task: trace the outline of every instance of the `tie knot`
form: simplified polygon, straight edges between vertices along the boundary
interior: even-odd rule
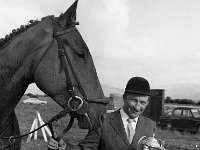
[[[135,119],[129,118],[128,117],[127,122],[130,123],[135,122]]]

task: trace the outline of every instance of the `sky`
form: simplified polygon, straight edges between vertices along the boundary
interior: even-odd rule
[[[80,24],[78,28],[89,48],[101,83],[124,89],[127,82],[132,76],[141,76],[146,78],[149,82],[152,88],[161,88],[164,84],[196,83],[200,84],[200,71],[199,67],[200,63],[200,0],[111,0],[79,0],[77,10],[77,20]],[[4,36],[21,25],[27,24],[29,20],[40,19],[45,16],[50,15],[58,16],[62,13],[66,11],[69,6],[75,1],[73,0],[0,0],[0,38]]]

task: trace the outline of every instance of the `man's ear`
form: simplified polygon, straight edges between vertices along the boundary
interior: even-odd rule
[[[125,101],[126,95],[124,92],[123,97],[123,101]]]
[[[147,106],[150,102],[150,96],[148,96]]]

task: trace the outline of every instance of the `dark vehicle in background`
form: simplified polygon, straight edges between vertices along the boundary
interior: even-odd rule
[[[160,120],[160,116],[163,116],[165,113],[164,105],[165,95],[165,90],[163,89],[151,89],[150,98],[149,104],[147,106],[143,114],[145,116],[151,119],[156,122],[157,126]]]
[[[160,126],[167,129],[175,129],[183,131],[198,132],[200,132],[200,109],[199,107],[191,106],[180,106],[182,107],[177,107],[172,110],[172,112],[167,113],[164,115],[160,117],[159,126]]]

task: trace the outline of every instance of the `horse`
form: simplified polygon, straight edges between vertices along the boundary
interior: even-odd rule
[[[0,149],[13,150],[19,150],[21,146],[21,138],[14,140],[11,138],[20,134],[18,122],[14,109],[27,89],[28,85],[35,82],[38,87],[64,109],[69,108],[70,102],[75,108],[81,106],[82,110],[82,113],[74,111],[70,113],[70,115],[77,118],[78,122],[79,128],[84,129],[95,129],[101,126],[102,122],[102,117],[106,110],[106,105],[108,102],[105,98],[97,74],[92,57],[88,48],[77,28],[76,15],[77,4],[78,0],[76,0],[67,10],[67,11],[58,17],[50,16],[43,17],[40,21],[36,20],[36,21],[31,20],[29,24],[13,31],[11,34],[0,40]],[[10,139],[3,140],[2,138],[9,135]],[[75,102],[71,99],[75,97]]]

